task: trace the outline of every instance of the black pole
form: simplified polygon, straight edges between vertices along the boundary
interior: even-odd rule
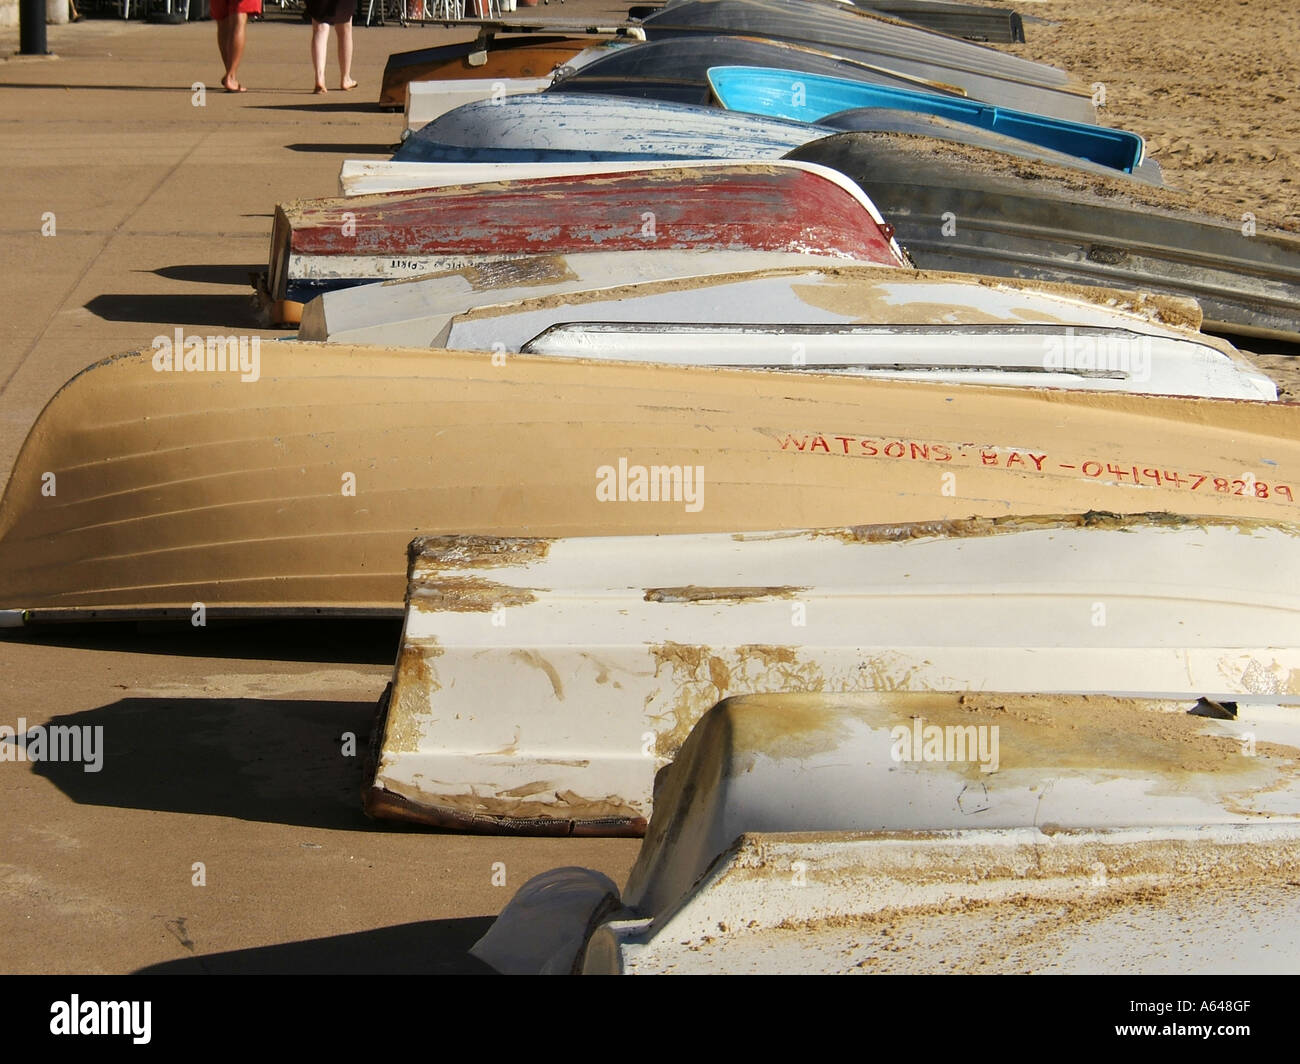
[[[20,0],[20,53],[26,55],[48,55],[46,24],[46,0]]]

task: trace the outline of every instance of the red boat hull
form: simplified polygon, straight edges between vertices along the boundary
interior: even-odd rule
[[[740,164],[527,180],[292,203],[277,207],[269,276],[271,294],[276,298],[310,298],[312,291],[457,268],[479,261],[551,253],[684,248],[814,253],[891,266],[905,265],[863,199],[833,180],[813,172],[774,164]]]

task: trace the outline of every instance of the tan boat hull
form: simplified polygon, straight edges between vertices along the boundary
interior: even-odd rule
[[[914,384],[765,372],[582,362],[511,355],[417,351],[283,342],[262,345],[259,380],[244,383],[237,372],[156,372],[150,352],[122,355],[74,377],[47,405],[24,444],[0,507],[0,609],[30,611],[29,620],[185,612],[198,602],[212,615],[269,611],[399,611],[404,598],[406,545],[417,534],[477,533],[504,536],[566,536],[804,528],[1022,514],[1153,511],[1295,521],[1300,480],[1300,406]],[[703,503],[598,500],[598,469],[620,465],[701,467]],[[1233,493],[1250,473],[1268,497]]]

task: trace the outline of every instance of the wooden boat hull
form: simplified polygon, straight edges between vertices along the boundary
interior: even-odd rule
[[[717,66],[707,72],[713,93],[723,108],[799,121],[822,122],[839,112],[865,107],[893,109],[951,119],[1131,174],[1145,156],[1142,137],[1129,132],[1088,123],[1072,122],[971,101],[908,90],[875,86],[852,80],[769,68]]]
[[[816,0],[685,0],[649,15],[642,24],[648,41],[694,34],[713,36],[727,33],[806,43],[821,49],[909,75],[956,86],[971,98],[1035,113],[1082,122],[1096,121],[1091,96],[1057,69],[887,19],[862,10]]]
[[[0,608],[32,621],[143,616],[220,616],[397,612],[406,589],[405,547],[415,535],[574,536],[806,528],[1105,510],[1118,513],[1168,512],[1229,518],[1295,521],[1300,490],[1300,408],[1292,405],[917,384],[804,374],[587,362],[527,356],[407,350],[282,342],[263,343],[255,374],[154,368],[164,348],[111,358],[77,375],[47,404],[20,451],[0,506]],[[597,496],[598,471],[620,461],[646,466],[704,467],[706,496],[698,512],[675,503],[604,502]]]
[[[1300,240],[1280,234],[1261,232],[1246,235],[1238,223],[1206,217],[1191,200],[1165,189],[1008,158],[982,149],[889,134],[843,133],[791,153],[791,158],[833,166],[858,182],[897,229],[899,238],[919,267],[1166,293],[1196,299],[1204,311],[1206,328],[1238,335],[1300,340]]]
[[[380,109],[400,111],[406,106],[409,83],[430,80],[479,78],[483,79],[547,77],[593,44],[593,38],[527,34],[518,36],[497,36],[485,45],[482,41],[467,41],[390,55],[384,71],[379,99]]]
[[[857,261],[896,265],[905,261],[861,191],[841,177],[783,164],[724,165],[521,181],[501,185],[463,186],[366,197],[301,201],[276,207],[269,274],[271,295],[305,302],[319,292],[371,281],[425,274],[541,253],[699,248],[737,251],[814,252]]]
[[[483,102],[465,105],[433,121],[407,139],[392,158],[397,162],[492,163],[590,162],[636,159],[776,159],[828,132],[808,125],[752,116],[730,115],[717,109],[627,98],[543,93],[534,95],[507,97],[498,104]]]
[[[390,689],[381,705],[381,743],[365,798],[371,813],[460,829],[548,834],[633,833],[653,812],[655,775],[674,760],[700,718],[721,699],[750,695],[968,692],[969,711],[936,697],[924,717],[968,724],[1000,722],[1006,748],[971,742],[951,771],[994,789],[983,827],[1021,827],[1037,813],[1062,827],[1097,826],[1098,811],[1084,797],[1099,784],[1082,772],[1058,794],[1032,771],[1054,728],[1026,721],[1026,695],[1126,693],[1134,698],[1289,701],[1300,709],[1300,525],[1095,514],[769,533],[556,539],[447,536],[416,539],[411,548],[405,625]],[[924,830],[962,827],[964,812],[923,773],[877,780],[896,800],[858,808],[877,821],[860,827]],[[1216,803],[1195,787],[1156,802],[1114,802],[1112,827],[1144,821],[1231,822],[1249,817],[1229,796],[1246,783],[1238,777]],[[1300,818],[1300,756],[1290,765],[1257,766],[1260,808]],[[901,713],[876,726],[877,754],[839,762],[856,783],[831,793],[871,788],[871,764],[889,765],[893,725],[914,722]],[[1188,583],[1206,556],[1216,559],[1213,580]],[[1015,708],[982,701],[985,691],[1006,692]],[[1076,726],[1088,730],[1091,716],[1080,704]],[[1093,751],[1098,768],[1114,755]],[[1189,732],[1214,725],[1196,717]]]

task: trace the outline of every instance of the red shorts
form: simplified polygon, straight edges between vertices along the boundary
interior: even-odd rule
[[[260,14],[262,10],[262,0],[209,0],[211,17],[215,20],[219,21],[236,12],[242,12],[248,14]]]

